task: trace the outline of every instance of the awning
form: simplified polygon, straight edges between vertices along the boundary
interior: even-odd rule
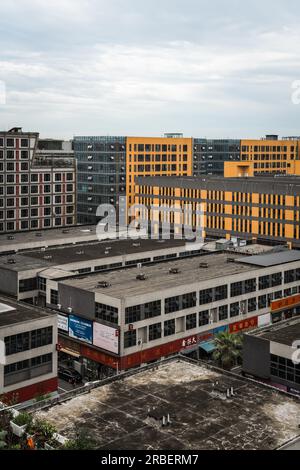
[[[213,352],[216,348],[215,342],[213,341],[209,341],[207,342],[201,343],[199,346],[199,348],[203,350],[207,353],[209,353]]]
[[[66,348],[62,348],[58,350],[60,351],[58,352],[62,352],[76,358],[80,358],[80,354],[76,352]]]

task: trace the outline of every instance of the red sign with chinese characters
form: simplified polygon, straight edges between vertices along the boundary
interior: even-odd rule
[[[229,326],[229,332],[232,333],[238,333],[249,329],[253,329],[257,327],[258,325],[258,317],[253,317],[249,319],[245,319],[241,321],[234,323]]]
[[[282,310],[288,308],[293,307],[299,304],[300,304],[300,294],[292,296],[283,299],[277,300],[272,302],[271,307],[271,311],[273,312]]]
[[[182,340],[182,350],[188,349],[193,347],[197,345],[198,344],[198,340],[197,335],[194,335],[194,336]]]

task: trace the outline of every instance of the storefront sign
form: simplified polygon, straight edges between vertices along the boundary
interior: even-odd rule
[[[93,344],[98,347],[107,351],[117,354],[119,354],[119,333],[118,329],[109,327],[100,323],[94,322],[93,329]]]
[[[274,312],[282,310],[288,308],[292,308],[298,305],[300,305],[300,294],[296,295],[274,301],[271,304],[271,311]]]
[[[68,332],[69,330],[69,322],[68,317],[60,314],[58,314],[58,329],[64,331]]]
[[[93,326],[91,321],[78,317],[74,315],[70,315],[69,318],[69,335],[70,337],[78,339],[89,344],[93,344]]]
[[[251,317],[253,318],[243,320],[230,325],[229,328],[229,332],[232,333],[238,333],[246,330],[251,329],[257,328],[258,324],[258,317]]]

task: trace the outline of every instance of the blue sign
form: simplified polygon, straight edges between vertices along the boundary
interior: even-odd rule
[[[212,331],[213,335],[215,336],[219,333],[223,332],[227,332],[229,330],[229,326],[228,325],[224,325],[226,326],[223,326],[216,328],[213,330]]]
[[[74,315],[70,315],[69,318],[69,336],[80,340],[89,344],[93,344],[93,326],[91,321],[78,317]]]

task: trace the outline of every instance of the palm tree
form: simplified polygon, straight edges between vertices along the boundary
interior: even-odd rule
[[[213,354],[214,360],[223,368],[228,370],[237,364],[238,360],[241,359],[242,343],[242,335],[238,334],[231,334],[228,332],[221,332],[214,338],[216,348]]]

